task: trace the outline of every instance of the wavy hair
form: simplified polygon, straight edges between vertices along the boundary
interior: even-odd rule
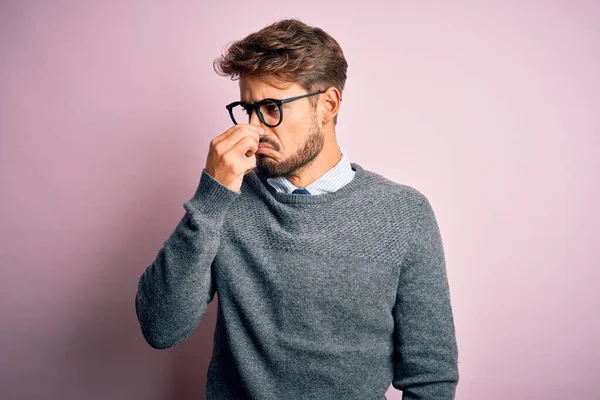
[[[342,93],[344,88],[347,74],[347,63],[339,43],[330,35],[320,28],[310,26],[297,19],[284,19],[276,22],[261,29],[240,40],[230,43],[225,54],[213,61],[213,69],[221,76],[230,76],[233,81],[249,76],[257,76],[263,78],[269,78],[274,77],[287,82],[296,82],[309,92],[334,86]],[[309,97],[310,103],[314,108],[317,103],[316,97]],[[333,121],[337,124],[337,114]]]

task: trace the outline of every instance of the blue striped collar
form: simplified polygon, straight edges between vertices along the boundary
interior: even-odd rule
[[[345,151],[341,146],[339,146],[342,156],[339,162],[332,168],[316,180],[304,188],[309,191],[311,195],[317,195],[336,191],[351,181],[354,177],[355,172],[352,168]],[[282,192],[290,194],[297,188],[291,181],[284,177],[274,177],[272,178],[267,178],[267,182],[278,192]]]

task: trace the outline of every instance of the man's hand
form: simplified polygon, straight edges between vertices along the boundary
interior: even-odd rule
[[[212,140],[210,144],[206,165],[206,171],[219,182],[233,191],[239,192],[241,187],[244,175],[252,170],[256,165],[256,158],[255,154],[258,149],[259,140],[260,136],[266,134],[265,127],[249,124],[237,124]]]

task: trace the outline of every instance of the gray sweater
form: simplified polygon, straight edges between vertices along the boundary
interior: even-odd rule
[[[207,382],[207,400],[226,399],[317,399],[382,400],[390,384],[403,391],[403,399],[453,399],[458,379],[458,354],[442,240],[432,207],[424,195],[410,186],[398,184],[351,162],[356,173],[354,179],[335,192],[318,195],[307,195],[278,192],[267,184],[255,169],[244,177],[240,193],[230,190],[203,170],[196,192],[183,206],[186,212],[151,264],[140,276],[135,306],[144,339],[154,348],[164,349],[177,345],[189,336],[206,312],[208,303],[218,294],[218,312]]]

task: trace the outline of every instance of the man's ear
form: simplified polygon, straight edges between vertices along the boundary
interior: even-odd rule
[[[325,125],[331,121],[335,118],[339,111],[341,100],[341,94],[337,88],[333,87],[329,87],[321,96],[323,98],[321,102],[323,111],[321,119],[322,125]]]

